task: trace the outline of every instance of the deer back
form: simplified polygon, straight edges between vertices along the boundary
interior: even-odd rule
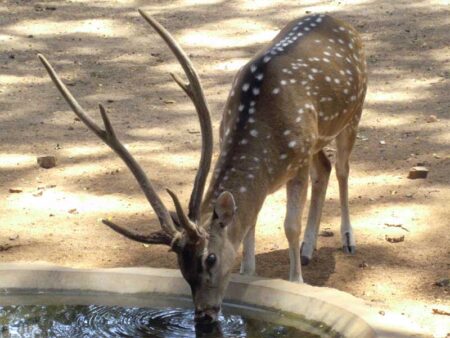
[[[366,65],[361,40],[356,30],[346,23],[326,15],[314,15],[292,21],[264,48],[243,67],[236,76],[224,110],[221,126],[221,153],[215,169],[215,191],[235,171],[245,171],[247,175],[241,175],[240,180],[251,180],[257,178],[263,171],[269,179],[267,190],[274,190],[287,179],[295,174],[298,168],[306,164],[311,155],[321,149],[345,128],[358,122],[366,90]],[[246,185],[239,182],[241,192]]]

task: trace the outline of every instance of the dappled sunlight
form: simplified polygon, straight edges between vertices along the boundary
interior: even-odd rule
[[[79,59],[80,56],[87,56],[94,55],[98,53],[98,48],[94,46],[90,47],[90,46],[76,46],[72,47],[71,47],[67,50],[70,54],[71,55],[77,55]]]
[[[104,61],[102,62],[114,65],[117,65],[117,63],[126,63],[130,62],[139,64],[147,64],[151,61],[150,57],[146,54],[126,53],[123,54],[114,56],[110,59]]]
[[[40,211],[45,210],[46,213],[65,213],[96,213],[100,211],[106,215],[111,212],[116,212],[124,207],[123,202],[117,197],[105,195],[103,196],[98,196],[84,192],[79,191],[75,193],[52,189],[47,191],[40,197],[36,197],[31,194],[26,193],[15,197],[10,205],[10,209],[22,210],[25,209],[33,211]],[[133,203],[133,205],[127,208],[127,212],[139,212],[138,204]]]
[[[191,6],[194,5],[211,5],[218,4],[224,1],[225,0],[181,0],[179,4]]]
[[[41,42],[35,41],[34,40],[30,41],[30,39],[23,36],[18,36],[14,34],[0,34],[0,44],[7,44],[13,48],[22,49],[26,49],[32,46],[33,48],[40,49],[45,47],[45,44]]]
[[[125,37],[132,34],[128,26],[118,24],[114,19],[97,19],[77,20],[55,21],[48,19],[38,19],[34,20],[23,20],[16,24],[4,28],[7,31],[11,31],[17,34],[27,35],[31,32],[37,36],[42,36],[60,34],[82,34],[112,37]]]
[[[257,226],[257,233],[264,236],[284,236],[284,230],[283,225],[285,210],[285,201],[286,193],[284,188],[279,190],[273,194],[267,197],[263,207],[260,212],[258,216]],[[281,244],[287,245],[287,242]],[[279,206],[274,208],[273,206]]]
[[[444,130],[440,130],[435,132],[434,134],[427,137],[427,140],[440,145],[448,147],[448,146],[450,142],[450,134],[448,129]],[[450,159],[450,153],[447,147],[447,152],[442,154],[442,157],[445,158]]]
[[[152,154],[151,159],[152,163],[153,162],[159,163],[162,168],[166,168],[168,167],[173,169],[179,167],[177,168],[190,167],[196,167],[198,164],[198,160],[199,152],[197,151],[195,152],[184,152],[183,154],[177,153],[169,153],[171,152],[156,154]]]
[[[15,168],[19,166],[22,168],[27,166],[30,167],[36,165],[36,156],[32,154],[16,153],[0,153],[0,169],[2,168],[4,169]]]
[[[414,100],[422,99],[426,99],[429,95],[425,92],[419,92],[413,91],[415,92],[406,92],[401,89],[395,90],[383,91],[379,90],[375,91],[369,91],[367,96],[367,100],[368,104],[377,103],[383,103],[387,104],[387,103],[391,104],[397,102],[414,102]]]
[[[410,231],[414,231],[413,235],[418,235],[429,230],[425,227],[421,226],[422,224],[417,220],[426,219],[430,216],[431,210],[423,207],[423,203],[418,202],[398,203],[385,201],[385,204],[375,203],[372,205],[367,205],[364,213],[358,213],[353,216],[353,223],[359,228],[369,233],[378,233],[380,225],[391,224],[405,224]]]
[[[49,79],[42,77],[37,77],[28,75],[24,76],[2,74],[0,78],[0,85],[9,85],[13,86],[19,84],[37,84],[46,83],[50,81]]]
[[[362,125],[367,127],[376,128],[385,128],[386,126],[393,127],[400,127],[411,126],[412,123],[416,121],[417,117],[417,111],[411,109],[411,113],[407,114],[406,113],[400,114],[393,114],[390,112],[385,112],[378,110],[370,110],[371,114],[368,114],[369,110],[370,109],[366,109],[365,112],[366,113],[361,124]],[[360,131],[360,135],[364,135],[364,131]]]
[[[435,61],[440,62],[444,62],[447,64],[447,68],[448,68],[449,58],[448,60],[448,55],[450,51],[450,47],[449,46],[445,46],[445,47],[435,49],[427,51],[427,55],[435,60]]]
[[[65,178],[75,177],[74,178],[80,177],[84,177],[88,174],[105,173],[109,172],[120,162],[112,163],[110,159],[98,160],[100,159],[93,159],[79,163],[73,163],[78,159],[74,158],[73,160],[70,159],[66,160],[68,164],[64,165],[63,174]],[[79,189],[82,190],[82,187]]]
[[[239,1],[237,6],[239,9],[246,10],[259,10],[268,9],[272,7],[273,7],[273,1],[271,0],[242,0],[240,1]]]
[[[82,156],[85,157],[96,155],[103,155],[106,153],[111,153],[111,152],[110,148],[106,145],[102,144],[97,145],[89,144],[91,145],[87,145],[81,146],[80,145],[72,146],[68,145],[61,149],[60,152],[63,156],[71,158],[72,157]]]
[[[105,145],[85,146],[68,147],[63,149],[61,159],[66,158],[63,173],[64,177],[82,177],[87,174],[100,173],[106,173],[118,166],[125,168],[125,164]],[[160,168],[170,168],[174,170],[177,168],[181,169],[185,167],[195,168],[198,164],[199,151],[183,151],[183,153],[174,152],[169,150],[161,152],[164,147],[160,142],[147,142],[144,144],[125,144],[132,155],[144,166],[148,160],[155,166],[156,165]],[[80,163],[73,163],[78,161],[78,157],[84,161]],[[15,161],[11,159],[11,167]]]
[[[252,44],[266,42],[272,39],[278,31],[272,27],[266,25],[262,23],[236,18],[213,23],[213,25],[209,24],[203,26],[200,31],[193,32],[190,30],[182,34],[179,38],[180,42],[182,45],[199,47],[218,48],[222,49],[227,48],[245,47]],[[226,29],[217,30],[217,26],[226,27]]]
[[[349,180],[349,185],[356,191],[360,187],[367,189],[370,185],[377,186],[386,185],[386,181],[391,185],[395,184],[396,186],[407,185],[408,182],[404,179],[404,177],[393,174],[387,173],[377,174],[373,169],[370,175],[359,174],[355,171],[350,175]]]
[[[234,58],[219,63],[215,63],[211,68],[212,70],[217,71],[217,70],[222,71],[232,72],[234,74],[243,66],[250,60],[247,58]]]

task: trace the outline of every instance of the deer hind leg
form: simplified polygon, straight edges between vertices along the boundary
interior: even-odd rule
[[[243,259],[241,263],[240,272],[241,274],[250,275],[255,275],[255,226],[253,226],[247,233],[244,239],[243,244]]]
[[[310,205],[307,224],[301,248],[301,261],[302,265],[307,265],[312,258],[313,252],[316,247],[318,231],[319,229],[323,206],[331,170],[331,164],[324,152],[321,150],[312,157],[312,164],[310,172],[311,180],[312,184]]]
[[[308,165],[299,170],[298,175],[287,183],[287,202],[286,215],[284,225],[285,232],[289,245],[290,271],[289,280],[296,282],[303,282],[301,270],[300,251],[301,218],[306,198],[308,183]]]
[[[350,125],[346,128],[337,136],[336,141],[337,150],[336,157],[336,163],[335,167],[339,186],[340,203],[341,209],[341,238],[344,252],[350,254],[354,254],[356,249],[354,235],[350,221],[348,201],[348,187],[349,165],[349,158],[356,138],[357,130],[357,123]]]

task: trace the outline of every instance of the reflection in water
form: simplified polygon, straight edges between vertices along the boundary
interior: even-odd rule
[[[189,337],[199,338],[222,337],[305,337],[309,338],[321,336],[304,332],[295,328],[233,314],[225,314],[221,316],[220,324],[205,326],[195,326],[193,319],[193,310],[180,308],[168,308],[162,309],[110,306],[88,305],[16,305],[0,307],[0,337],[7,337],[162,337],[166,338]]]

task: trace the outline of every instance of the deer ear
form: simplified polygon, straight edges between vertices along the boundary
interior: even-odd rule
[[[224,227],[230,224],[232,221],[236,211],[236,206],[235,201],[233,196],[230,192],[226,191],[221,193],[217,199],[214,210],[214,218],[217,218],[219,221],[221,226]]]

